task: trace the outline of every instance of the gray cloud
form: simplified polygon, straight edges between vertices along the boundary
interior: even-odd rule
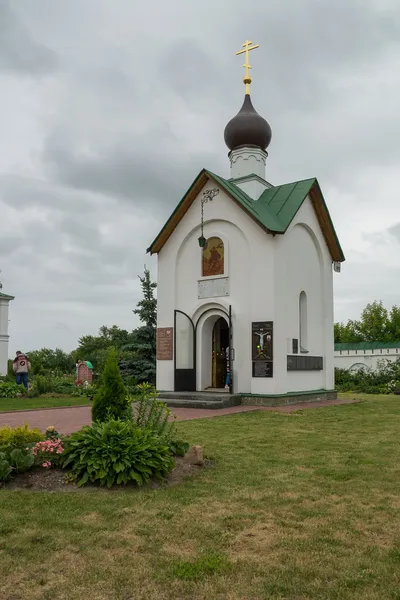
[[[72,348],[81,334],[96,332],[101,325],[118,323],[129,330],[137,324],[132,309],[141,295],[137,277],[145,262],[155,271],[155,259],[145,255],[146,248],[202,167],[229,177],[229,164],[223,138],[224,125],[239,110],[243,97],[241,58],[234,56],[247,34],[261,48],[253,53],[253,101],[257,110],[269,120],[273,131],[266,176],[274,184],[316,175],[320,181],[347,259],[341,274],[335,278],[336,318],[356,318],[367,301],[382,298],[386,304],[397,303],[398,251],[400,208],[393,190],[398,189],[400,87],[397,76],[400,60],[400,10],[397,0],[356,0],[352,2],[320,0],[255,2],[232,0],[228,6],[207,0],[198,6],[183,0],[145,4],[129,0],[112,3],[107,0],[71,0],[67,3],[24,0],[14,3],[0,0],[0,84],[8,93],[0,97],[0,114],[5,115],[0,144],[0,267],[5,291],[16,295],[11,311],[12,348],[47,346]]]
[[[57,58],[55,52],[38,42],[33,38],[29,30],[20,18],[15,8],[16,3],[9,0],[0,0],[0,71],[17,72],[39,75],[53,72],[57,66]]]

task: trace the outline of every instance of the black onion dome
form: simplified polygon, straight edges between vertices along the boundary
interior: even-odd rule
[[[265,150],[271,142],[272,134],[270,126],[266,120],[257,113],[252,104],[249,94],[246,94],[242,107],[236,116],[229,121],[225,128],[224,135],[225,142],[229,149],[232,150],[241,146],[255,146]]]

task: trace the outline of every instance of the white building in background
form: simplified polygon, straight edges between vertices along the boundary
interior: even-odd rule
[[[301,394],[322,397],[334,391],[333,332],[333,265],[337,269],[344,257],[319,184],[315,178],[274,186],[266,181],[267,148],[271,140],[271,126],[254,110],[248,89],[249,78],[245,79],[246,93],[241,111],[226,125],[224,137],[229,150],[230,174],[224,178],[203,168],[147,251],[158,256],[157,388],[164,392],[195,392],[223,390],[226,382],[226,348],[230,348],[231,392],[247,397],[265,397]]]
[[[379,342],[361,342],[359,343],[339,343],[335,344],[334,361],[335,368],[344,369],[354,371],[366,368],[376,370],[379,361],[383,359],[388,360],[392,362],[400,360],[400,342],[383,343]]]
[[[8,366],[8,357],[9,337],[8,333],[9,313],[9,302],[14,299],[14,297],[3,293],[0,290],[0,376],[7,374]]]

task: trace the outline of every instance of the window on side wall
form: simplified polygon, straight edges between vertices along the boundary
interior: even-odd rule
[[[302,291],[299,297],[299,328],[300,350],[301,353],[308,353],[308,328],[307,305],[307,299],[306,292]]]

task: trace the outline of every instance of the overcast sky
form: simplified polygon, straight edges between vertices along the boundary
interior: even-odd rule
[[[261,46],[252,55],[252,99],[256,110],[270,122],[273,133],[267,165],[267,179],[274,185],[314,176],[319,179],[347,260],[335,280],[335,320],[356,319],[366,302],[381,298],[388,307],[400,303],[400,3],[396,0],[207,0],[154,0],[148,3],[131,0],[0,0],[0,266],[3,291],[16,296],[10,311],[10,351],[49,347],[75,348],[80,335],[96,333],[100,326],[117,324],[130,330],[138,324],[132,311],[141,294],[137,277],[146,262],[156,276],[156,261],[144,252],[201,167],[229,177],[229,163],[223,139],[224,126],[240,107],[243,97],[241,58],[234,56],[247,37]]]

